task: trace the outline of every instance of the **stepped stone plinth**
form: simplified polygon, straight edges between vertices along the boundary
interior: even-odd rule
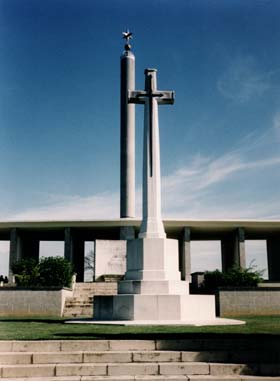
[[[188,282],[180,281],[180,274],[178,270],[178,243],[176,240],[161,238],[145,238],[128,241],[127,266],[127,270],[124,281],[119,282],[118,289],[118,295],[110,296],[96,296],[94,301],[95,305],[94,314],[95,319],[100,320],[150,320],[154,321],[165,320],[181,321],[196,320],[211,320],[215,318],[215,303],[214,296],[198,295],[189,295],[188,286]]]

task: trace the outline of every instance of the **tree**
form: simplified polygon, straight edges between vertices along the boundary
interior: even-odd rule
[[[95,254],[94,250],[91,250],[85,255],[84,266],[85,271],[89,271],[92,272],[92,278],[93,282],[95,279]]]

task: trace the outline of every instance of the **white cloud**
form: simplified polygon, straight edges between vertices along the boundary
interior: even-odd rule
[[[241,139],[238,148],[217,157],[209,157],[198,155],[188,160],[187,164],[178,168],[171,173],[162,177],[162,196],[163,216],[167,218],[206,219],[280,219],[279,189],[280,179],[279,175],[280,155],[278,144],[275,140],[274,130],[280,131],[280,111],[272,120],[272,127],[259,135],[254,131]],[[70,196],[49,194],[45,197],[44,204],[38,208],[32,208],[15,212],[4,218],[8,220],[76,220],[111,219],[119,217],[119,191],[105,192],[86,197],[76,195]],[[136,215],[140,217],[142,213],[141,189],[139,187],[136,191]],[[265,186],[265,195],[258,190]],[[250,188],[250,182],[254,182],[254,186]],[[273,142],[276,149],[272,149]]]
[[[216,218],[220,219],[237,218],[280,218],[280,208],[278,200],[269,199],[264,201],[257,202],[252,199],[239,199],[238,195],[246,185],[241,183],[239,178],[245,172],[248,178],[253,176],[261,178],[260,174],[267,168],[272,168],[280,165],[280,155],[258,160],[248,159],[237,150],[217,158],[196,158],[185,168],[180,168],[173,173],[163,178],[162,184],[162,188],[164,208],[164,215],[169,217],[186,218]],[[228,190],[229,194],[227,198],[218,188],[235,178],[235,184],[233,190]],[[228,201],[232,197],[231,203]]]
[[[199,156],[195,157],[188,166],[182,167],[162,178],[163,216],[169,218],[184,218],[188,219],[195,218],[229,219],[242,218],[267,218],[276,219],[280,218],[279,196],[256,202],[252,199],[238,198],[239,187],[245,186],[237,179],[243,173],[249,175],[253,173],[256,177],[267,168],[272,168],[280,165],[280,155],[257,160],[243,158],[239,151],[235,151],[216,158],[208,158]],[[83,198],[79,196],[66,197],[50,195],[47,199],[44,206],[19,212],[9,216],[8,220],[41,220],[110,219],[119,217],[119,192],[106,192]],[[235,178],[235,185],[228,197],[223,200],[222,190],[216,190],[220,186]],[[136,205],[137,215],[141,217],[141,192],[139,188],[136,193]],[[232,201],[228,201],[232,195]]]
[[[252,98],[260,96],[269,89],[271,88],[271,77],[275,72],[267,72],[263,73],[259,68],[254,58],[250,56],[246,56],[244,57],[238,57],[232,60],[229,66],[217,82],[217,87],[221,94],[225,97],[238,102],[243,103],[248,101]]]
[[[119,214],[119,204],[118,193],[105,192],[88,197],[72,196],[68,196],[64,197],[60,195],[58,196],[50,195],[46,201],[46,205],[38,208],[30,209],[16,213],[8,217],[9,220],[55,220],[100,219],[117,218]],[[50,202],[54,199],[53,203]]]

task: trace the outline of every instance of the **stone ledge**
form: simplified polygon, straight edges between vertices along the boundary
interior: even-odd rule
[[[106,376],[107,374],[107,366],[102,364],[57,364],[56,367],[56,375],[59,376],[76,376],[77,374],[80,376],[84,376],[97,375]]]
[[[172,363],[164,364],[166,363],[161,364],[160,362],[159,367],[159,374],[164,375],[175,375],[179,374],[188,375],[209,375],[210,371],[209,370],[209,364],[205,363]]]
[[[42,377],[27,377],[5,378],[5,381],[276,381],[280,381],[280,377],[273,377],[251,376],[211,376],[207,375],[203,376],[192,375],[188,376],[180,375],[173,376],[167,375],[147,375],[149,376],[142,375],[137,376],[81,376],[45,377],[42,379]]]
[[[214,376],[235,375],[253,375],[257,374],[259,370],[259,366],[256,364],[209,364],[210,366],[210,374]]]
[[[159,374],[159,367],[157,364],[143,363],[133,363],[129,364],[108,364],[108,375],[111,376],[132,375],[155,375]]]
[[[2,366],[2,369],[1,374],[2,378],[15,377],[32,377],[36,376],[41,377],[48,377],[55,376],[55,365],[45,365],[37,364],[36,366],[32,365],[10,365]]]
[[[231,337],[228,341],[228,337],[214,338],[209,337],[201,338],[193,338],[191,335],[190,338],[182,339],[142,340],[74,340],[18,341],[0,341],[0,353],[19,352],[73,352],[85,351],[83,352],[112,351],[179,351],[186,352],[185,356],[190,359],[197,354],[199,357],[194,360],[200,360],[220,362],[212,358],[208,359],[203,356],[211,354],[212,352],[214,356],[225,353],[230,354],[229,361],[234,363],[242,360],[244,354],[252,363],[256,355],[258,361],[278,363],[280,359],[279,339],[274,337],[266,337],[262,340],[255,338],[235,338]]]

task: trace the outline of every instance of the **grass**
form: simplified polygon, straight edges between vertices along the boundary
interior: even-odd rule
[[[74,339],[142,339],[180,339],[192,337],[207,337],[225,335],[240,337],[246,335],[274,336],[280,339],[280,316],[269,316],[259,317],[245,317],[238,320],[245,320],[247,325],[233,326],[207,326],[203,327],[183,326],[120,326],[80,324],[64,324],[65,319],[25,318],[27,319],[5,318],[0,318],[0,340],[51,340]]]

